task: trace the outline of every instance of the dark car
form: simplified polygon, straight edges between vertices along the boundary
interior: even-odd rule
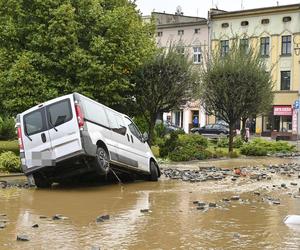
[[[191,131],[193,133],[197,133],[203,135],[228,135],[229,133],[229,129],[226,127],[220,124],[209,124],[199,128],[192,128]]]

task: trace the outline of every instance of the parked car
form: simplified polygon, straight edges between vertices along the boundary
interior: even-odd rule
[[[192,128],[191,131],[193,133],[197,133],[203,135],[228,135],[229,133],[229,129],[226,127],[220,124],[209,124],[202,127],[196,128]]]
[[[82,175],[86,173],[94,173],[100,175],[106,175],[112,169],[120,172],[133,173],[147,178],[152,181],[157,181],[160,175],[159,166],[147,142],[147,134],[142,135],[137,127],[127,115],[118,112],[77,93],[63,96],[38,105],[22,113],[17,115],[17,128],[19,141],[21,162],[23,171],[30,181],[34,181],[38,187],[48,187],[54,182],[60,182],[77,175]]]
[[[167,134],[175,131],[185,131],[180,127],[175,125],[167,122],[164,122],[164,124],[166,131]]]

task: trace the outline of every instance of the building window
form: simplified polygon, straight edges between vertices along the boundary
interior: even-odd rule
[[[291,35],[286,35],[288,36],[282,36],[282,55],[291,55]]]
[[[261,24],[269,24],[269,19],[262,19],[261,22]]]
[[[194,31],[195,34],[199,34],[200,32],[200,28],[196,28]]]
[[[290,90],[290,71],[281,71],[281,90]]]
[[[283,22],[290,22],[291,21],[291,17],[289,16],[285,16],[287,17],[283,17]]]
[[[245,52],[247,52],[249,47],[249,40],[247,39],[240,39],[240,49]]]
[[[178,35],[183,35],[184,34],[184,30],[178,30]]]
[[[249,24],[249,22],[247,21],[242,21],[241,24],[241,26],[248,26]]]
[[[176,49],[177,53],[180,54],[184,55],[184,51],[185,52],[184,46],[177,46]]]
[[[224,56],[228,54],[229,50],[229,40],[221,40],[221,56]]]
[[[260,52],[261,56],[269,56],[269,53],[270,41],[269,37],[262,37],[260,40]]]
[[[229,23],[222,23],[221,27],[222,25],[222,28],[226,28],[229,27]]]
[[[163,32],[161,31],[159,32],[157,32],[157,37],[162,37],[163,36]]]
[[[193,52],[193,62],[196,64],[201,63],[201,56],[202,58],[201,48],[199,47],[194,47],[193,50],[194,54]]]

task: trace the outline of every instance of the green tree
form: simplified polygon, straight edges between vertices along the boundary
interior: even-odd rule
[[[137,108],[140,114],[144,116],[148,125],[149,131],[149,142],[152,143],[155,123],[158,116],[164,112],[167,112],[178,107],[192,97],[192,91],[196,84],[199,74],[194,70],[188,57],[176,52],[175,47],[170,47],[169,51],[163,50],[158,51],[155,56],[152,57],[136,70],[134,81],[135,85],[135,93]]]
[[[202,72],[201,97],[201,101],[205,110],[209,114],[215,115],[229,124],[229,153],[233,148],[233,132],[235,124],[242,118],[260,114],[270,107],[273,101],[272,84],[270,73],[266,71],[266,67],[264,62],[259,55],[251,48],[246,52],[237,45],[235,39],[232,43],[229,53],[224,56],[217,52],[212,54],[210,59]]]
[[[13,115],[36,104],[57,96],[76,91],[80,92],[103,103],[124,112],[133,99],[133,86],[130,81],[134,70],[156,51],[153,37],[154,27],[152,23],[144,23],[134,3],[128,0],[9,0],[0,0],[0,111]]]

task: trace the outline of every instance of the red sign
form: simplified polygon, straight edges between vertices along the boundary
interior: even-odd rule
[[[274,113],[272,113],[276,116],[292,116],[292,107],[290,106],[274,106]]]

